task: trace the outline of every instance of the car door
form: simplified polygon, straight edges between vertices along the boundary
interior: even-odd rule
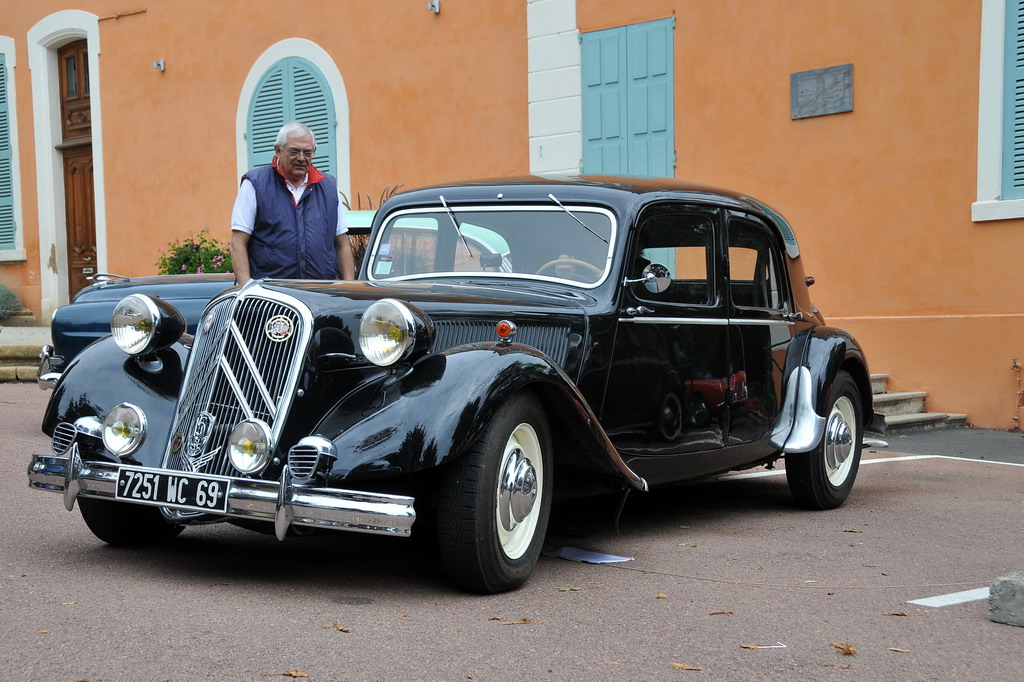
[[[728,325],[719,276],[722,270],[716,244],[719,239],[721,211],[665,204],[645,211],[640,217],[627,254],[626,279],[633,280],[624,285],[605,401],[602,412],[602,424],[619,451],[641,455],[670,455],[721,448],[726,440],[728,417]],[[667,267],[672,281],[664,292],[650,291],[641,280],[645,267],[654,263]]]
[[[795,333],[795,324],[790,318],[790,294],[781,245],[772,231],[756,217],[730,211],[727,228],[727,260],[730,350],[731,367],[729,382],[734,386],[732,407],[727,444],[735,445],[768,440],[783,401],[783,373],[787,354]]]

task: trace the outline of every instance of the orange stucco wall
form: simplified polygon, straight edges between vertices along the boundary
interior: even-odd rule
[[[235,120],[241,88],[255,60],[270,46],[284,39],[300,37],[316,43],[332,57],[344,81],[351,109],[351,193],[372,196],[374,205],[387,185],[417,186],[447,180],[528,172],[526,42],[509,36],[526,34],[524,3],[480,3],[469,0],[448,0],[441,15],[426,11],[426,2],[306,2],[301,9],[286,9],[271,0],[213,3],[201,0],[149,3],[145,12],[100,20],[100,77],[108,235],[108,271],[129,275],[153,274],[159,253],[172,239],[207,227],[219,239],[228,240],[230,212],[239,181],[236,165]],[[41,18],[72,6],[104,18],[133,8],[116,1],[6,0],[0,21],[0,34],[15,38],[18,52],[16,79],[21,150],[23,217],[29,260],[24,266],[0,265],[0,281],[16,288],[30,307],[38,304],[38,244],[32,91],[26,34]],[[164,73],[151,68],[153,60],[165,59]]]
[[[981,1],[950,0],[920,3],[863,0],[854,3],[831,0],[676,0],[623,3],[612,0],[577,0],[578,24],[583,32],[673,16],[676,20],[675,50],[677,175],[744,190],[769,202],[793,223],[803,249],[806,271],[818,278],[811,295],[830,323],[851,330],[866,347],[872,371],[890,373],[890,390],[927,390],[929,410],[966,412],[975,425],[1002,428],[1015,427],[1019,390],[1012,360],[1024,362],[1024,313],[1019,245],[1024,235],[1024,221],[971,222],[977,184],[978,96]],[[854,112],[791,121],[789,77],[793,72],[853,63]]]
[[[981,0],[916,2],[820,0],[576,0],[577,27],[584,32],[674,16],[676,176],[743,190],[770,203],[792,221],[803,248],[806,271],[818,278],[811,294],[830,322],[853,332],[867,349],[872,371],[890,373],[890,390],[928,390],[929,409],[968,413],[972,424],[1010,429],[1019,413],[1015,360],[1024,363],[1024,329],[1018,244],[1024,231],[1022,220],[973,223],[970,212],[977,185],[978,96]],[[150,4],[146,12],[100,22],[109,269],[127,274],[148,274],[167,241],[205,227],[225,239],[236,178],[234,128],[240,89],[256,57],[284,38],[304,37],[329,52],[345,81],[350,106],[352,191],[376,198],[387,184],[413,186],[467,177],[518,174],[528,170],[526,1],[444,0],[439,16],[426,11],[424,2],[306,2],[298,13],[266,0],[238,3],[181,0]],[[14,286],[31,307],[38,278],[33,115],[25,33],[43,16],[69,6],[66,0],[6,0],[0,18],[0,34],[15,38],[24,233],[29,260],[24,266],[0,265],[0,282]],[[795,72],[853,63],[854,112],[794,121],[790,119],[790,75]],[[83,0],[74,6],[104,17],[130,8],[120,1]],[[157,57],[167,60],[164,74],[149,66]]]

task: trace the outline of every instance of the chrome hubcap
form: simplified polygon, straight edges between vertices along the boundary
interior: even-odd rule
[[[826,431],[825,455],[829,469],[837,469],[849,456],[853,449],[853,438],[851,430],[841,413],[837,412],[831,415]]]
[[[511,531],[528,516],[534,507],[538,494],[536,470],[521,449],[517,448],[510,451],[506,456],[501,474],[498,497],[500,522],[505,531]]]
[[[856,450],[859,433],[856,412],[853,402],[847,396],[842,396],[834,404],[829,414],[824,437],[824,446],[825,472],[831,485],[839,487],[845,483],[853,466],[853,455]]]

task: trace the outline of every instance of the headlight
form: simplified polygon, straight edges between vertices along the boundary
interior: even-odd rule
[[[102,439],[105,446],[110,452],[120,457],[126,456],[136,451],[144,441],[146,434],[146,417],[140,408],[130,403],[122,403],[109,412],[103,422]]]
[[[416,321],[412,312],[405,304],[393,299],[381,299],[368,307],[364,313],[360,324],[359,341],[361,352],[371,362],[379,366],[388,366],[403,358],[416,341]]]
[[[119,347],[127,353],[134,355],[146,354],[169,346],[178,340],[187,327],[184,317],[172,306],[161,299],[139,294],[133,294],[122,300],[114,310],[111,320],[111,332]]]
[[[270,429],[266,423],[257,419],[242,421],[232,431],[229,438],[228,453],[232,465],[243,474],[251,474],[261,471],[268,463],[273,450],[272,435]]]

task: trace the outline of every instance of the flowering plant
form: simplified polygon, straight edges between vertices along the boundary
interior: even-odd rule
[[[160,274],[223,273],[233,271],[228,246],[211,237],[203,230],[197,235],[190,234],[182,240],[176,239],[169,244],[166,253],[162,249],[157,265]]]

